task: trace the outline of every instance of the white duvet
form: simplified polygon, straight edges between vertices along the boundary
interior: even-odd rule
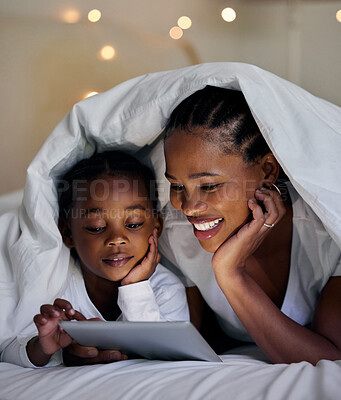
[[[208,84],[242,91],[267,142],[296,189],[320,218],[335,241],[341,246],[341,214],[339,210],[341,202],[341,111],[339,107],[315,97],[293,84],[254,66],[237,63],[211,63],[172,71],[150,74],[130,80],[104,93],[78,103],[49,137],[28,169],[23,203],[19,210],[0,216],[0,299],[1,303],[0,336],[1,349],[11,337],[19,333],[29,324],[43,302],[52,302],[64,289],[68,276],[69,252],[63,244],[57,226],[58,211],[55,186],[58,176],[80,159],[91,155],[96,149],[100,151],[110,148],[122,149],[129,151],[153,165],[158,175],[162,206],[168,202],[168,187],[163,177],[164,169],[162,145],[158,140],[166,121],[174,107],[190,94]],[[61,382],[71,382],[74,376],[80,382],[91,382],[96,398],[100,398],[100,383],[107,378],[120,395],[112,398],[163,398],[167,397],[148,397],[154,388],[166,387],[184,393],[187,384],[199,393],[207,381],[217,395],[198,396],[182,398],[225,398],[226,392],[221,385],[228,380],[231,390],[236,390],[239,382],[241,391],[253,381],[261,386],[255,397],[230,397],[235,398],[319,398],[315,389],[318,382],[324,387],[328,386],[331,395],[323,398],[341,398],[340,391],[334,392],[335,381],[340,382],[340,364],[336,362],[320,362],[316,368],[304,363],[290,366],[275,366],[247,361],[234,362],[229,358],[228,365],[218,366],[200,363],[123,362],[116,365],[76,368],[70,376],[63,368],[51,372],[23,370],[19,367],[0,365],[1,383],[21,385],[24,394],[20,397],[11,397],[2,386],[3,398],[25,398],[25,391],[46,390],[50,393],[48,399],[73,398]],[[300,379],[308,385],[309,396],[298,397],[299,389],[295,385]],[[43,383],[49,373],[56,385],[46,389]],[[130,393],[141,393],[146,381],[150,383],[146,396],[134,396]],[[271,396],[285,383],[285,395]],[[89,383],[84,386],[83,393],[91,393]],[[63,391],[53,394],[53,388],[66,391],[68,395],[62,396]],[[123,385],[117,376],[121,375],[127,378]],[[38,377],[33,386],[30,376]],[[137,376],[140,383],[134,387]],[[290,397],[290,391],[297,393]],[[129,381],[133,387],[127,387]]]

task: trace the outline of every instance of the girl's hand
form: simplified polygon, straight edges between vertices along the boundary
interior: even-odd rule
[[[121,285],[126,285],[139,282],[145,280],[149,279],[154,272],[156,267],[160,260],[161,256],[158,252],[157,240],[158,240],[157,234],[157,230],[155,227],[152,234],[149,238],[149,251],[140,264],[136,265],[121,282]]]
[[[106,363],[111,363],[113,362],[126,360],[129,358],[124,354],[123,354],[118,350],[100,350],[95,347],[82,346],[77,343],[74,340],[69,346],[63,349],[63,361],[66,366],[76,366],[93,364]]]
[[[75,366],[92,364],[103,363],[109,363],[117,361],[127,360],[129,358],[124,354],[123,354],[118,350],[100,350],[96,347],[84,346],[80,345],[76,342],[72,340],[72,343],[67,347],[63,349],[63,361],[66,366]],[[101,321],[101,319],[97,318],[92,318],[88,320]]]
[[[49,305],[47,304],[40,307],[40,314],[38,314],[34,317],[34,321],[38,330],[39,343],[43,353],[50,356],[60,349],[70,345],[72,341],[71,337],[59,326],[59,321],[65,321],[74,319],[79,320],[86,320],[86,318],[79,312],[73,309],[72,305],[67,300],[61,299],[56,299],[53,305]]]
[[[255,191],[255,198],[263,203],[266,211],[263,213],[262,209],[255,200],[248,200],[248,206],[252,212],[253,218],[251,222],[244,225],[240,230],[221,245],[214,254],[212,261],[213,268],[219,285],[224,285],[225,280],[230,276],[244,272],[246,260],[253,254],[273,228],[265,226],[264,224],[271,225],[276,225],[287,212],[279,193],[272,190],[263,188]]]

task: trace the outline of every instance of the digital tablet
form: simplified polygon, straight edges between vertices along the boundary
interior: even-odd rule
[[[102,349],[115,349],[119,350],[130,358],[142,358],[164,360],[197,360],[217,362],[222,362],[219,357],[200,334],[196,328],[189,322],[158,322],[96,321],[63,321],[59,324],[79,345],[92,346]]]

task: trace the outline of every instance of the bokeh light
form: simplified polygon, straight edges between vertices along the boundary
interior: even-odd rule
[[[337,21],[341,23],[341,9],[337,11],[336,16]]]
[[[231,22],[235,20],[236,18],[236,13],[234,9],[228,7],[228,8],[223,9],[221,13],[222,18],[227,22]]]
[[[84,96],[83,98],[85,99],[96,95],[99,93],[95,91],[89,91],[91,92],[87,92]]]
[[[97,9],[92,9],[88,14],[88,19],[89,21],[94,23],[99,21],[101,18],[101,12]]]
[[[179,18],[177,24],[178,22],[178,26],[182,29],[188,29],[192,26],[192,22],[190,18],[186,16],[183,16]]]
[[[109,45],[105,45],[107,46],[102,47],[100,51],[100,57],[104,60],[110,60],[114,57],[116,53],[115,49],[111,46]]]
[[[175,26],[170,29],[169,34],[172,39],[176,40],[180,39],[183,35],[183,31],[180,27],[176,26]]]
[[[80,19],[80,12],[76,9],[68,9],[64,11],[61,16],[63,22],[73,24],[73,23],[77,23]]]

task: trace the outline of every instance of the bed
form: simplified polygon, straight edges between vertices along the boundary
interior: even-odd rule
[[[109,364],[75,367],[56,367],[34,370],[0,362],[0,400],[49,400],[80,399],[159,400],[172,400],[177,399],[196,400],[200,399],[211,400],[230,399],[237,400],[304,400],[334,400],[341,399],[341,361],[334,362],[322,360],[315,367],[305,362],[294,364],[280,364],[274,365],[267,362],[256,346],[246,346],[235,350],[230,354],[222,355],[223,363],[192,361],[171,361],[130,360]]]
[[[309,94],[292,84],[254,66],[230,63],[214,63],[139,77],[124,83],[109,91],[80,102],[57,127],[29,167],[25,190],[0,197],[0,221],[2,228],[0,233],[1,261],[0,282],[2,309],[0,324],[1,339],[8,339],[27,326],[40,306],[42,297],[47,301],[53,301],[62,290],[67,277],[65,265],[68,256],[61,240],[57,225],[57,203],[55,193],[55,177],[82,157],[91,155],[95,149],[101,151],[113,147],[136,154],[140,159],[154,167],[158,179],[161,207],[168,203],[168,185],[163,178],[164,166],[160,134],[171,110],[184,98],[208,84],[242,90],[262,132],[295,188],[320,218],[336,242],[341,248],[341,216],[338,209],[341,199],[340,169],[341,133],[341,114],[339,108]],[[0,400],[111,399],[129,400],[168,399],[250,399],[289,400],[314,399],[318,400],[341,399],[341,361],[322,360],[315,366],[305,362],[290,364],[271,364],[254,344],[235,349],[221,355],[223,363],[188,361],[129,360],[116,363],[78,367],[24,368],[4,362],[0,363]],[[315,176],[309,176],[309,168],[315,165],[314,152],[317,148],[322,160]],[[296,153],[288,150],[288,141],[292,147],[301,150],[299,160]],[[313,132],[309,147],[302,138]],[[279,113],[269,113],[270,107],[276,107]],[[299,125],[302,135],[295,135]],[[297,169],[298,161],[303,168]]]

